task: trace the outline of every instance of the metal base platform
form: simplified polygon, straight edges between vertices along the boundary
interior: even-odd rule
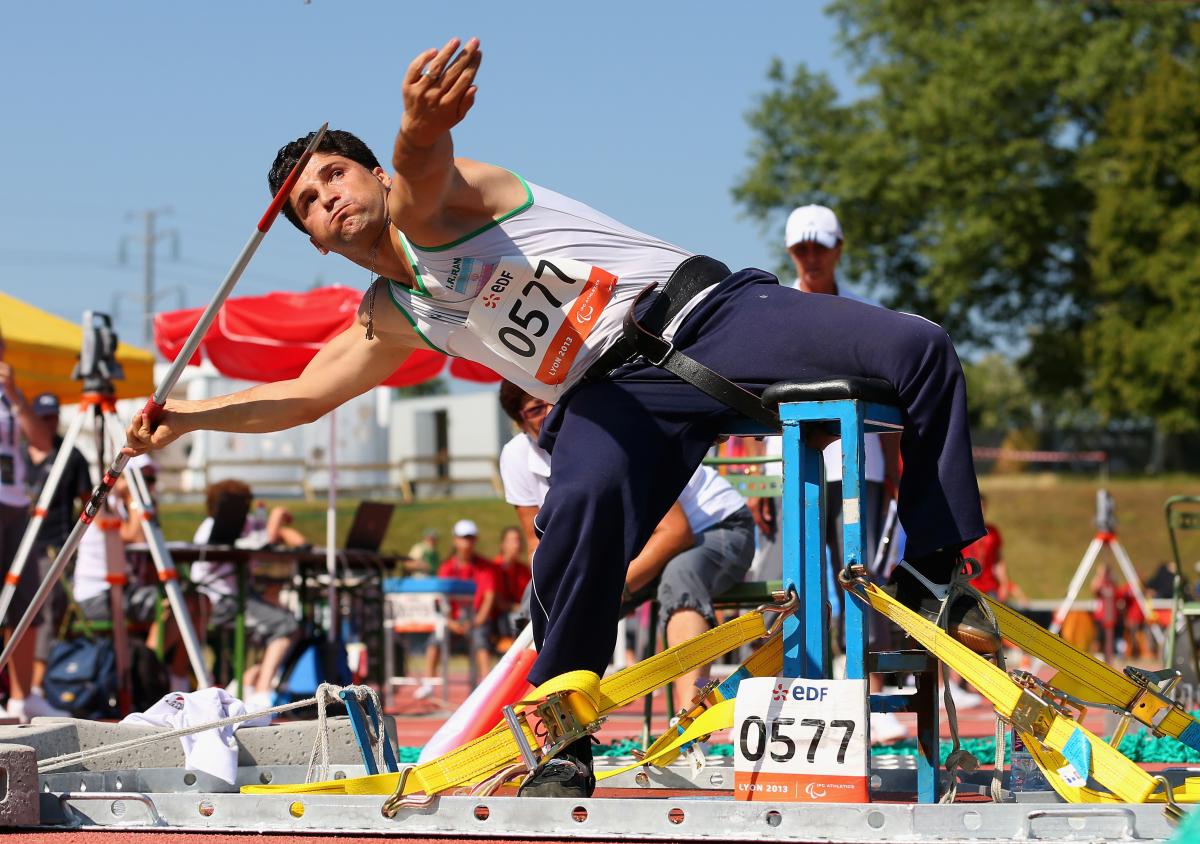
[[[492,840],[503,837],[610,840],[637,839],[735,841],[873,842],[883,840],[955,842],[1032,841],[1167,841],[1175,831],[1157,805],[1077,806],[1053,802],[918,804],[904,803],[841,804],[753,803],[735,801],[730,794],[733,769],[728,759],[715,759],[698,773],[684,764],[650,772],[632,771],[603,783],[623,795],[582,800],[445,797],[422,809],[403,810],[391,821],[381,815],[382,796],[288,795],[242,795],[228,784],[205,775],[176,768],[51,773],[39,776],[39,805],[42,829],[167,830],[199,832],[352,833],[404,838],[445,835]],[[882,757],[871,778],[874,794],[911,792],[915,785],[915,767],[908,757]],[[240,767],[238,784],[299,781],[305,775],[302,765]],[[362,775],[363,766],[333,766],[333,778]],[[1053,793],[1018,796],[1057,802]],[[979,775],[970,785],[987,782]]]

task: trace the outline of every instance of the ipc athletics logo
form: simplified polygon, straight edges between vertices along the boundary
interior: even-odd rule
[[[496,293],[488,293],[483,298],[483,304],[485,308],[495,309],[500,301],[500,296]]]
[[[823,787],[815,783],[810,782],[805,787],[805,795],[811,800],[819,800],[825,797],[827,793]]]

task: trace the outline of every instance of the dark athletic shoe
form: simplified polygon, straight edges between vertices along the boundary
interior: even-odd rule
[[[1001,640],[997,630],[988,620],[975,599],[965,595],[960,597],[949,607],[949,621],[946,631],[957,640],[976,653],[987,655],[997,652],[1001,646]],[[942,602],[904,568],[897,568],[893,576],[893,583],[883,588],[900,603],[917,612],[929,621],[936,622]]]
[[[597,784],[592,769],[591,746],[587,737],[567,747],[555,757],[547,761],[531,776],[524,781],[518,792],[519,797],[587,798],[592,795]]]

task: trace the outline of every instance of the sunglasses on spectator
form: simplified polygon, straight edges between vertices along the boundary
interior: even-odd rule
[[[545,402],[538,402],[527,406],[520,411],[520,416],[526,420],[532,420],[543,416],[548,412],[550,405]]]

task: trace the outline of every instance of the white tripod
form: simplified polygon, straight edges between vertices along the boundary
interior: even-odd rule
[[[21,573],[27,564],[51,501],[60,483],[68,459],[86,419],[92,417],[102,466],[104,452],[115,453],[124,445],[124,427],[117,416],[111,377],[121,377],[116,362],[96,362],[93,335],[94,329],[106,330],[109,317],[89,311],[84,316],[84,348],[77,372],[83,371],[84,391],[79,412],[67,432],[0,592],[0,618],[5,616],[14,597]],[[131,492],[133,505],[141,514],[142,530],[161,583],[166,593],[199,688],[207,688],[211,683],[201,649],[178,579],[176,569],[157,521],[146,483],[138,467],[126,465],[124,473]],[[123,680],[128,663],[128,653],[123,614],[124,552],[118,559],[109,558],[113,621],[114,643],[119,675]]]
[[[1070,583],[1067,595],[1056,611],[1049,632],[1059,633],[1090,572],[1100,553],[1106,547],[1111,550],[1121,570],[1123,576],[1131,588],[1153,635],[1160,646],[1163,644],[1163,632],[1154,621],[1154,615],[1142,589],[1140,579],[1127,553],[1117,538],[1114,502],[1107,490],[1098,490],[1097,495],[1097,513],[1096,520],[1097,532],[1093,538]]]

